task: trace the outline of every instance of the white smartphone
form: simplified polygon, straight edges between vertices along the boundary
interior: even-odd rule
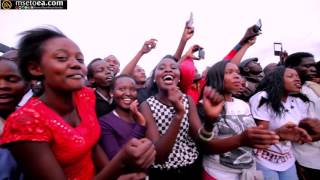
[[[193,14],[191,11],[189,19],[187,22],[187,27],[191,28],[192,26],[193,28]]]

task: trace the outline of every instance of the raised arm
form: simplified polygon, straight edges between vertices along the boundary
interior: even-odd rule
[[[194,27],[190,27],[188,26],[188,22],[186,22],[185,25],[183,33],[181,38],[177,49],[174,55],[174,56],[178,61],[180,60],[185,47],[188,40],[193,36],[194,32]]]
[[[200,48],[202,48],[198,45],[194,45],[189,48],[189,49],[186,53],[186,54],[182,56],[180,63],[180,71],[181,75],[180,76],[180,80],[179,87],[180,87],[182,92],[185,93],[187,93],[187,91],[192,85],[195,73],[195,70],[196,68],[193,61],[196,60],[198,60],[199,59],[192,54]]]
[[[245,34],[239,42],[223,59],[226,60],[232,60],[230,61],[238,65],[240,62],[245,53],[248,49],[250,47],[254,44],[256,40],[256,36],[257,36],[261,33],[256,31],[255,30],[255,25],[249,27],[246,32]]]
[[[172,95],[170,96],[174,96],[176,105],[175,106],[176,112],[172,119],[170,124],[165,134],[161,135],[160,134],[157,126],[154,119],[150,108],[146,102],[143,102],[140,107],[141,110],[140,110],[143,115],[147,121],[147,126],[146,137],[150,139],[155,145],[156,153],[157,151],[156,158],[156,162],[160,163],[165,162],[168,158],[169,155],[172,151],[173,146],[175,142],[180,129],[181,122],[185,111],[184,110],[183,105],[179,96],[176,94],[177,95]],[[174,91],[176,90],[171,90]]]
[[[147,41],[146,41],[136,55],[125,67],[122,71],[121,74],[132,75],[134,70],[134,69],[139,61],[143,55],[148,53],[153,49],[156,47],[156,39],[151,39]]]

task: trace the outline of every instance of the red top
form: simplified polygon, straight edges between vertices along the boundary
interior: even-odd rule
[[[28,141],[49,142],[52,151],[68,179],[77,180],[83,180],[92,179],[95,173],[95,170],[92,158],[92,148],[97,142],[100,135],[100,129],[95,110],[95,96],[93,91],[88,88],[82,88],[81,90],[76,92],[73,94],[77,110],[81,119],[81,123],[77,126],[73,127],[69,124],[59,115],[53,110],[46,106],[42,101],[37,98],[32,98],[22,107],[11,115],[9,117],[6,121],[3,133],[0,139],[0,145],[20,141]]]

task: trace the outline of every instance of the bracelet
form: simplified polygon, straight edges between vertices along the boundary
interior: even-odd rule
[[[200,128],[202,134],[206,136],[210,136],[208,137],[212,136],[213,133],[209,131],[208,131],[203,127]]]
[[[207,131],[205,132],[209,134],[206,134],[203,132],[203,127],[202,127],[198,129],[198,135],[200,139],[207,142],[213,139],[214,135],[213,133],[210,133],[210,135]],[[206,135],[210,136],[208,137],[206,137]]]

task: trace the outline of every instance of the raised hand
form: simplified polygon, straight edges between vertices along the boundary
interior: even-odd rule
[[[141,50],[142,53],[144,54],[148,53],[157,46],[156,45],[157,40],[155,39],[151,39],[147,41],[146,41],[143,46]]]
[[[139,112],[138,107],[138,101],[136,100],[130,104],[130,110],[135,121],[139,124],[143,126],[145,126],[146,122],[146,121],[143,115]]]
[[[120,153],[123,153],[123,163],[128,166],[132,168],[139,169],[143,171],[147,169],[147,168],[151,166],[155,159],[156,152],[153,144],[150,140],[146,138],[140,139],[132,138],[134,139],[129,140],[127,144],[121,149]]]
[[[279,137],[275,132],[271,131],[259,126],[260,127],[254,127],[246,129],[241,135],[241,144],[247,146],[260,149],[265,149],[274,144],[279,143]]]
[[[203,94],[203,106],[205,114],[207,118],[205,119],[216,120],[219,116],[224,106],[224,97],[214,89],[210,87],[206,86],[204,89]]]
[[[194,35],[194,27],[192,27],[188,26],[188,20],[185,24],[184,30],[182,36],[182,40],[187,41]]]
[[[194,52],[195,52],[202,48],[202,47],[196,44],[192,46],[191,46],[185,54],[184,56],[183,54],[183,59],[188,58],[190,58],[196,60],[200,60],[198,57],[194,56]]]
[[[169,100],[172,104],[176,111],[176,114],[183,115],[185,111],[183,103],[182,94],[182,93],[179,89],[178,87],[174,86],[173,86],[168,89],[168,98]]]
[[[259,35],[260,33],[261,32],[254,30],[256,29],[256,25],[252,25],[254,26],[249,27],[246,32],[244,36],[242,38],[239,43],[241,44],[239,45],[244,45],[251,39]]]
[[[312,140],[312,139],[306,130],[297,126],[297,125],[291,123],[287,123],[276,130],[276,132],[282,140],[287,140],[300,143],[300,144],[307,143],[311,142]]]

